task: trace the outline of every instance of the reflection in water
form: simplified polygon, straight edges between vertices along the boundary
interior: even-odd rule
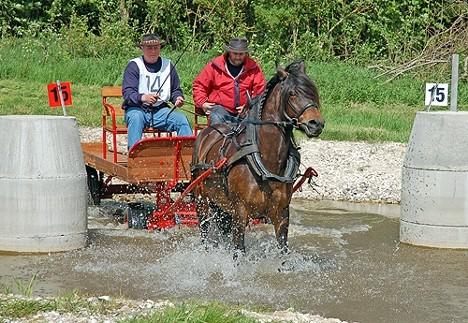
[[[30,278],[34,272],[39,272],[38,294],[51,295],[75,289],[94,294],[111,294],[140,299],[153,298],[187,299],[195,298],[245,304],[277,309],[292,307],[298,310],[351,321],[372,322],[468,322],[468,277],[466,270],[468,263],[468,251],[429,249],[400,245],[398,241],[398,220],[371,213],[358,212],[355,204],[351,210],[345,205],[300,201],[295,201],[291,215],[290,241],[291,253],[281,256],[276,248],[272,225],[262,225],[250,229],[246,236],[247,254],[236,262],[233,261],[228,239],[221,239],[219,247],[201,246],[197,230],[186,228],[154,233],[132,230],[90,229],[90,247],[72,252],[47,255],[0,255],[0,282],[8,284],[15,277]],[[381,213],[383,208],[378,208],[370,212]]]

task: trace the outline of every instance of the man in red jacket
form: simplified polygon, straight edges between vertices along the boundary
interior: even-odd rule
[[[225,47],[225,53],[215,58],[204,67],[193,83],[193,96],[196,107],[203,110],[205,114],[210,115],[210,125],[228,122],[239,122],[239,114],[242,113],[247,102],[247,91],[253,97],[261,94],[265,87],[265,78],[259,66],[254,60],[249,57],[249,52],[248,43],[246,38],[233,38]]]

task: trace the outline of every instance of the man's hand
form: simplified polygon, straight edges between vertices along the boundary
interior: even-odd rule
[[[159,94],[143,94],[141,98],[142,102],[147,105],[152,105],[156,103],[159,98]]]
[[[236,107],[236,109],[238,113],[239,114],[240,114],[244,111],[245,105],[240,106]]]
[[[184,102],[184,98],[182,96],[178,96],[180,97],[177,97],[175,103],[173,104],[177,107],[179,107],[183,106]]]
[[[204,111],[206,115],[209,115],[210,114],[210,110],[215,106],[215,103],[207,102],[205,102],[202,106],[202,108]]]

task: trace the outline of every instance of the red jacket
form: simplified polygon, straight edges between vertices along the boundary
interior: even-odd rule
[[[227,71],[226,62],[226,53],[215,58],[205,66],[193,82],[193,97],[196,107],[200,108],[205,102],[209,102],[221,105],[231,112],[237,113],[235,107],[245,105],[247,101],[246,91],[248,91],[252,97],[261,94],[265,87],[265,78],[260,68],[255,61],[248,57],[244,63],[244,68],[235,80]]]

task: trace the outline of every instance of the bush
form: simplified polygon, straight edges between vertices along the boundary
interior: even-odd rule
[[[221,49],[223,44],[232,36],[245,35],[250,39],[253,46],[263,57],[270,59],[287,56],[300,56],[312,59],[349,59],[357,61],[368,61],[376,59],[386,59],[396,62],[407,59],[422,50],[429,38],[447,29],[459,17],[466,17],[468,13],[468,4],[462,0],[437,1],[427,0],[361,0],[349,1],[327,0],[292,0],[285,2],[281,0],[116,0],[49,0],[38,2],[23,0],[2,0],[0,4],[0,29],[2,38],[9,36],[38,36],[46,31],[61,32],[63,39],[67,44],[67,51],[73,56],[98,56],[117,51],[125,51],[134,44],[142,33],[151,32],[159,33],[175,49],[180,49],[191,43],[193,49],[205,50],[210,48]]]

